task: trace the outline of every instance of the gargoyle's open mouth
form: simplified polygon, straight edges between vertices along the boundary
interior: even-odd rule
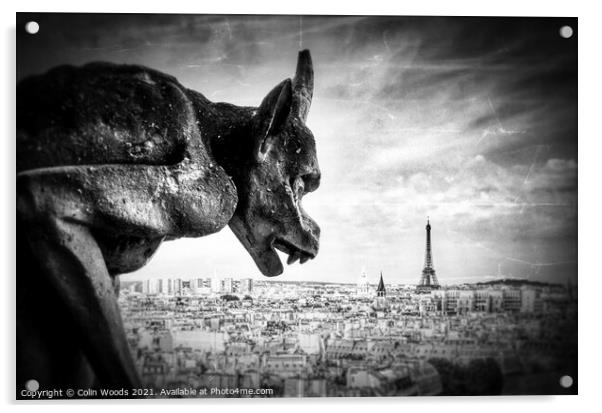
[[[287,260],[287,264],[290,265],[294,263],[299,260],[301,264],[305,263],[307,261],[316,257],[316,253],[306,250],[302,248],[298,247],[290,242],[281,238],[278,238],[273,241],[273,247],[281,251],[289,256]]]
[[[283,252],[289,256],[287,262],[290,265],[299,260],[302,264],[316,257],[318,250],[318,245],[317,236],[307,233],[308,242],[302,242],[304,237],[298,242],[293,242],[285,238],[291,238],[288,236],[279,237],[275,235],[266,238],[256,237],[254,233],[244,221],[235,215],[229,223],[231,229],[247,250],[263,275],[270,277],[276,276],[282,273],[284,268],[276,250]]]

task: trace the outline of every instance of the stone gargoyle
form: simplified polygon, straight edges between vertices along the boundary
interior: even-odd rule
[[[17,388],[21,388],[28,379],[36,379],[42,387],[72,387],[135,388],[141,384],[124,330],[118,303],[118,275],[134,271],[144,266],[163,241],[214,234],[228,224],[265,276],[277,276],[284,270],[275,248],[289,255],[288,264],[315,258],[319,244],[319,226],[302,210],[301,197],[319,187],[320,177],[314,138],[305,123],[313,94],[313,69],[309,50],[299,52],[295,78],[282,81],[264,98],[259,107],[241,107],[225,103],[213,103],[196,91],[185,88],[175,78],[143,66],[91,63],[80,67],[62,66],[17,83]]]

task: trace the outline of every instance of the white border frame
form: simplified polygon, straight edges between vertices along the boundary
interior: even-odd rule
[[[5,270],[1,276],[3,299],[2,307],[6,327],[0,344],[4,370],[0,375],[0,393],[9,410],[35,407],[58,411],[84,408],[93,411],[133,407],[151,411],[161,411],[171,404],[177,404],[177,408],[208,409],[258,411],[304,411],[315,408],[365,410],[374,407],[381,410],[468,411],[506,412],[513,409],[540,409],[548,412],[587,411],[596,410],[600,368],[597,346],[601,323],[597,316],[602,274],[598,257],[598,234],[602,233],[598,218],[602,191],[596,177],[602,176],[601,165],[600,99],[602,95],[600,76],[601,61],[600,56],[600,9],[594,2],[556,1],[528,2],[524,0],[505,0],[495,3],[473,0],[396,2],[375,0],[353,3],[328,3],[323,0],[306,0],[294,3],[273,0],[194,2],[175,0],[150,3],[107,0],[86,3],[72,0],[27,0],[12,4],[2,3],[1,18],[4,28],[2,76],[4,96],[0,99],[2,123],[5,132],[1,143],[3,194],[0,211],[4,230],[0,239],[0,260]],[[231,400],[91,401],[51,402],[14,402],[15,376],[15,218],[15,48],[15,15],[17,11],[44,12],[108,12],[260,14],[431,15],[467,16],[517,16],[578,17],[579,65],[579,296],[579,396],[540,396],[400,398],[292,399]]]

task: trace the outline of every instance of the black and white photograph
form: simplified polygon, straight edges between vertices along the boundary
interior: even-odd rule
[[[24,13],[16,13],[16,109],[16,269],[16,400],[301,398],[344,397],[578,395],[578,19],[574,17],[488,17],[371,15]]]

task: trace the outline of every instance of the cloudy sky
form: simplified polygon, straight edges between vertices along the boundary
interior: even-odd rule
[[[363,267],[374,282],[382,269],[386,282],[418,282],[423,263],[426,216],[431,217],[434,262],[440,282],[451,283],[489,278],[499,275],[560,282],[577,275],[577,32],[576,19],[439,18],[276,16],[131,16],[19,15],[18,26],[31,19],[40,22],[39,34],[18,33],[17,74],[19,79],[63,63],[80,64],[95,60],[143,64],[176,76],[183,85],[203,93],[212,100],[255,106],[274,85],[293,74],[299,48],[310,48],[315,68],[314,99],[308,122],[315,135],[323,178],[321,188],[304,199],[305,208],[322,227],[321,251],[315,260],[285,268],[281,279],[355,282]],[[227,228],[217,234],[201,239],[166,242],[147,267],[127,277],[220,275],[262,277],[246,252]],[[559,36],[559,28],[569,24],[575,33],[568,39]]]

